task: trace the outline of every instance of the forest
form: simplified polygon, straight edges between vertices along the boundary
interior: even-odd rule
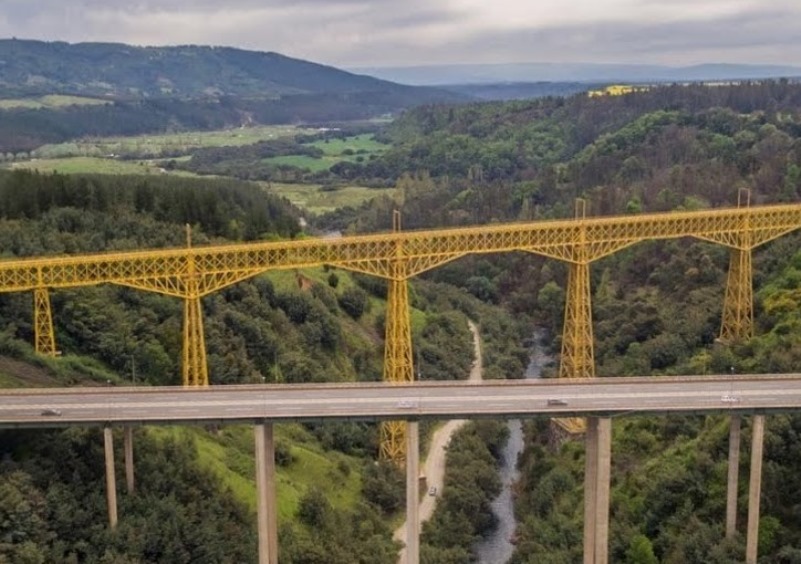
[[[422,94],[380,90],[364,92],[296,94],[273,98],[223,96],[186,99],[177,98],[129,99],[114,100],[110,105],[77,105],[60,108],[24,108],[0,109],[0,152],[18,158],[26,158],[29,152],[47,143],[57,143],[76,138],[234,128],[254,123],[265,124],[325,124],[333,122],[369,119],[377,116],[395,114],[406,108],[425,101],[433,102],[451,99],[458,95],[426,91]]]
[[[415,108],[389,126],[385,134],[394,145],[378,159],[339,171],[353,180],[397,175],[405,224],[408,228],[572,217],[574,198],[585,198],[589,216],[725,207],[745,203],[797,202],[801,193],[801,85],[783,80],[725,86],[673,85],[620,96],[595,98],[579,95],[567,98]],[[796,372],[801,356],[798,311],[799,234],[791,234],[756,250],[754,257],[756,338],[727,346],[717,342],[729,255],[727,249],[700,241],[658,241],[637,245],[599,261],[591,266],[596,370],[599,376]],[[627,418],[614,421],[610,556],[614,562],[732,562],[743,558],[744,534],[726,542],[723,536],[728,421],[722,416],[701,417]],[[522,478],[516,489],[517,541],[514,563],[573,562],[581,559],[583,448],[581,440],[554,441],[548,421],[533,421],[526,425],[527,447],[520,461]],[[562,264],[529,255],[466,258],[429,273],[428,278],[455,285],[548,331],[547,344],[555,355],[559,351],[567,268]],[[798,562],[801,525],[797,518],[798,499],[786,478],[798,472],[798,415],[768,417],[760,542],[761,562]],[[355,231],[388,229],[387,210],[396,203],[378,198],[356,210],[340,210],[319,219],[325,224]],[[465,555],[442,555],[428,562],[466,562]],[[747,475],[748,462],[743,458],[740,476]],[[741,496],[748,495],[741,479]]]
[[[120,528],[107,531],[103,491],[96,486],[104,471],[99,430],[0,432],[0,562],[255,562],[255,527],[252,444],[246,429],[200,429],[180,435],[144,427],[136,433],[137,480],[143,486],[136,496],[122,497]],[[300,237],[297,210],[254,185],[232,180],[59,175],[14,171],[0,174],[0,237],[6,257],[184,245],[186,223],[192,226],[193,244]],[[382,370],[383,305],[387,290],[383,281],[323,267],[312,271],[260,276],[204,299],[206,343],[213,384],[239,383],[379,380]],[[368,563],[391,561],[396,550],[389,527],[403,505],[403,477],[391,463],[377,467],[378,427],[373,423],[278,426],[279,494],[285,491],[280,532],[282,562]],[[43,360],[32,351],[32,302],[27,294],[0,295],[0,317],[4,320],[0,343],[0,386],[121,384],[174,385],[180,381],[181,301],[120,287],[105,286],[52,292],[52,303],[61,358]],[[526,354],[516,337],[521,331],[510,317],[460,290],[432,282],[421,282],[413,291],[414,340],[418,343],[419,373],[430,379],[466,378],[470,368],[472,345],[466,319],[485,320],[490,367],[514,362],[521,371]],[[307,466],[325,460],[325,484]],[[208,449],[226,448],[221,463],[211,464]],[[349,494],[331,496],[346,483]]]
[[[308,218],[311,229],[364,233],[391,229],[392,210],[401,209],[404,229],[571,218],[575,198],[585,198],[589,216],[728,207],[747,195],[753,205],[797,201],[801,193],[801,85],[784,80],[727,85],[668,85],[618,96],[588,97],[582,94],[519,101],[429,105],[413,108],[374,135],[391,146],[370,160],[339,162],[314,178],[319,183],[397,187],[397,198],[382,195],[356,207]],[[598,376],[795,372],[801,359],[799,234],[790,234],[754,252],[755,339],[727,345],[717,342],[729,255],[725,248],[697,241],[658,241],[633,246],[591,265],[596,370]],[[0,236],[5,257],[185,244],[183,225],[190,222],[196,243],[305,237],[297,223],[300,212],[256,185],[230,180],[45,175],[11,171],[0,175]],[[214,383],[327,380],[379,380],[386,286],[382,281],[333,269],[257,277],[204,300],[209,361]],[[613,562],[732,562],[743,553],[744,535],[723,541],[727,425],[724,416],[615,419],[614,426],[610,547]],[[523,342],[537,326],[546,332],[544,345],[558,356],[568,270],[564,264],[523,253],[463,258],[419,277],[412,285],[414,340],[422,375],[429,378],[467,377],[470,349],[466,318],[479,322],[485,346],[485,378],[521,377],[529,356]],[[30,296],[0,295],[0,354],[33,364],[64,385],[110,378],[119,383],[135,372],[151,384],[176,383],[181,313],[178,301],[114,286],[53,292],[57,337],[66,358],[49,364],[33,356]],[[281,531],[282,562],[391,562],[395,552],[389,524],[403,508],[403,479],[392,465],[372,465],[378,439],[375,425],[311,426],[303,430],[349,469],[331,473],[332,484],[357,471],[360,480],[359,497],[344,505],[311,488],[302,492]],[[89,508],[95,529],[67,534],[46,499],[60,494],[47,485],[91,476],[79,468],[57,480],[39,460],[55,444],[99,458],[98,435],[87,432],[42,434],[30,450],[4,435],[2,473],[7,477],[0,512],[27,499],[46,500],[0,520],[17,526],[0,530],[0,560],[40,562],[70,558],[89,562],[168,561],[167,535],[130,543],[131,553],[102,529],[103,507]],[[518,545],[513,563],[578,561],[581,549],[583,445],[580,440],[555,441],[548,420],[528,421],[516,501]],[[441,502],[423,534],[422,561],[431,564],[470,563],[472,542],[494,526],[486,508],[499,486],[493,477],[505,426],[487,421],[465,427],[453,440]],[[801,562],[801,524],[793,478],[799,471],[798,415],[768,416],[759,555],[766,562]],[[219,522],[209,519],[208,538],[230,526],[252,530],[252,514],[239,496],[225,497],[226,480],[210,475]],[[244,148],[241,154],[254,161],[271,151],[295,151],[304,139]],[[287,438],[279,451],[289,473],[300,448]],[[196,472],[205,469],[185,444],[172,445]],[[207,163],[233,161],[227,149],[203,154]],[[192,527],[175,503],[175,530]],[[143,503],[138,519],[163,508]],[[208,561],[226,562],[225,549]],[[297,180],[310,180],[309,171],[298,170]],[[173,496],[189,508],[198,501]],[[176,485],[161,482],[160,496]],[[746,446],[740,475],[747,476]],[[103,548],[83,558],[87,546]]]
[[[351,181],[373,182],[374,178],[395,177],[403,195],[400,201],[406,228],[572,217],[574,198],[585,198],[589,216],[733,206],[739,201],[760,204],[798,201],[801,188],[801,85],[783,81],[724,86],[674,85],[614,97],[553,99],[416,108],[391,124],[383,135],[394,144],[386,153],[366,164],[343,163],[338,171]],[[791,234],[756,250],[754,257],[756,338],[727,346],[717,342],[729,255],[727,249],[700,241],[657,241],[632,247],[592,264],[593,322],[598,376],[797,372],[800,360],[797,283],[799,234]],[[724,541],[723,526],[727,441],[726,417],[625,418],[615,422],[612,462],[611,559],[622,562],[731,562],[743,557],[744,535]],[[581,441],[553,442],[551,428],[542,420],[527,425],[528,448],[519,462],[523,477],[517,488],[518,544],[513,562],[573,562],[581,559],[583,448]],[[567,268],[562,264],[529,255],[466,258],[429,273],[426,278],[458,286],[548,330],[553,354],[559,351]],[[798,470],[797,415],[768,419],[760,544],[761,562],[798,562],[800,526],[795,494],[785,480]],[[322,224],[356,232],[389,229],[388,210],[398,202],[380,197],[356,210],[341,210],[318,219]],[[745,519],[745,483],[741,481],[740,524]],[[740,475],[748,476],[746,445]],[[463,555],[442,562],[468,562]]]

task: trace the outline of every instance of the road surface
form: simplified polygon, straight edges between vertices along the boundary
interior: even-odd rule
[[[236,386],[213,386],[205,388],[76,388],[5,390],[0,393],[0,427],[31,427],[75,425],[217,423],[268,421],[319,421],[323,419],[380,420],[456,419],[482,417],[514,418],[536,416],[613,416],[635,414],[792,411],[801,408],[801,374],[787,375],[707,376],[628,378],[561,379],[392,384],[384,383]],[[59,416],[42,414],[48,409],[58,410]]]

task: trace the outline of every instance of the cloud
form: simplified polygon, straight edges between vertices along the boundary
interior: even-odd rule
[[[492,32],[472,37],[457,47],[464,50],[475,44],[488,45],[484,62],[500,59],[510,60],[514,53],[526,52],[529,56],[519,61],[539,61],[560,60],[566,62],[595,62],[654,63],[674,65],[694,64],[704,62],[766,62],[798,64],[801,60],[787,55],[801,53],[801,32],[796,24],[797,19],[788,17],[786,11],[746,12],[715,20],[714,25],[699,21],[677,21],[644,24],[625,21],[612,21],[583,25],[568,25],[539,29],[519,30],[501,35]]]
[[[75,41],[116,41],[141,45],[192,44],[229,45],[252,49],[277,51],[292,56],[339,65],[408,65],[432,63],[554,61],[689,63],[703,61],[801,63],[799,33],[792,24],[801,20],[801,3],[793,0],[476,0],[222,0],[0,0],[0,36]]]

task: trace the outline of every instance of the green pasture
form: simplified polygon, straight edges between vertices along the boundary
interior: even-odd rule
[[[349,150],[355,153],[362,151],[366,154],[375,154],[385,151],[388,147],[388,145],[375,141],[372,134],[363,134],[342,139],[332,139],[313,142],[310,145],[320,148],[326,155],[342,157],[344,152]]]
[[[109,104],[111,101],[95,98],[66,95],[45,95],[40,97],[32,98],[0,99],[0,109],[19,109],[26,108],[30,109],[55,108],[77,105],[100,105]]]
[[[251,144],[264,140],[304,133],[313,133],[314,130],[300,128],[290,125],[272,125],[210,131],[197,131],[100,138],[89,138],[64,143],[45,145],[35,150],[37,155],[44,158],[76,156],[145,155],[160,156],[164,153],[187,153],[196,148],[210,147],[239,146]]]
[[[380,189],[352,186],[341,187],[334,190],[326,189],[319,185],[307,184],[290,184],[261,182],[261,184],[269,191],[275,194],[286,198],[295,205],[312,213],[318,214],[332,211],[336,209],[348,206],[356,207],[363,202],[382,195],[394,197],[395,189]]]
[[[281,165],[289,166],[301,169],[307,169],[312,172],[317,172],[329,169],[330,167],[341,159],[326,156],[322,158],[317,158],[306,155],[285,155],[263,159],[264,163],[280,166]]]
[[[307,144],[322,149],[324,155],[320,158],[316,158],[305,155],[288,155],[269,158],[263,161],[268,164],[292,166],[301,169],[307,169],[313,173],[329,169],[333,165],[342,161],[359,162],[368,160],[373,155],[378,155],[387,149],[388,145],[375,141],[372,134],[363,134],[342,139],[330,139],[317,141]]]
[[[195,176],[191,173],[183,171],[165,171],[160,167],[146,161],[133,161],[94,157],[71,157],[69,158],[43,159],[32,159],[28,161],[17,162],[10,165],[11,169],[22,169],[35,170],[41,172],[56,172],[64,174],[92,173],[97,174],[153,175],[168,174],[172,175]]]
[[[275,425],[275,441],[288,447],[293,461],[288,465],[277,467],[277,499],[279,520],[292,520],[296,516],[299,501],[312,486],[321,489],[330,503],[335,507],[350,508],[355,506],[360,496],[361,481],[360,460],[334,451],[324,451],[305,429],[295,424]],[[223,427],[215,432],[207,432],[194,427],[148,427],[148,432],[157,437],[170,437],[193,442],[202,465],[214,472],[241,502],[256,511],[256,495],[253,428],[249,426],[232,425]]]

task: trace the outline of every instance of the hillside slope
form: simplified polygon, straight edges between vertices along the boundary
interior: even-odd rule
[[[226,47],[196,46],[143,47],[111,43],[84,43],[46,42],[30,40],[4,39],[0,41],[0,86],[24,92],[67,92],[116,97],[155,97],[174,96],[189,97],[222,95],[272,97],[290,94],[339,93],[362,91],[422,92],[427,89],[405,86],[270,52],[258,52]]]
[[[220,129],[265,124],[323,123],[370,119],[397,113],[416,105],[468,99],[466,95],[430,88],[401,85],[274,53],[255,52],[225,47],[184,46],[176,47],[138,47],[121,44],[46,42],[0,38],[0,152],[25,158],[23,153],[43,145],[88,136],[134,135],[153,132]]]

